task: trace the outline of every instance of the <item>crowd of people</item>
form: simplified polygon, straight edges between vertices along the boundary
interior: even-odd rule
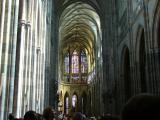
[[[22,117],[24,118],[15,118],[13,114],[9,114],[9,115],[8,119],[11,120],[56,120],[55,117],[55,112],[53,108],[51,107],[47,107],[49,108],[44,109],[43,114],[36,113],[36,112],[31,110],[26,112],[24,116]]]
[[[36,113],[35,111],[30,111],[26,112],[23,118],[14,118],[14,115],[10,114],[9,115],[9,120],[160,120],[160,98],[159,96],[143,95],[139,95],[133,97],[127,102],[123,108],[120,116],[118,117],[111,114],[104,114],[100,116],[95,117],[97,116],[88,117],[80,112],[76,112],[72,115],[74,116],[67,116],[64,114],[60,114],[58,115],[55,110],[51,107],[44,109],[43,114]]]
[[[118,119],[120,118],[109,115],[105,115],[96,117],[97,116],[88,117],[80,112],[74,112],[76,113],[72,116],[67,116],[63,115],[62,117],[58,117],[62,115],[57,116],[56,117],[52,111],[48,111],[48,110],[46,111],[42,114],[37,113],[34,111],[27,111],[24,116],[23,118],[15,118],[13,114],[9,114],[9,120],[120,120]]]

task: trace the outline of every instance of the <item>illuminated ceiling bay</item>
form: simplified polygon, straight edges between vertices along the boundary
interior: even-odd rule
[[[60,55],[63,55],[67,53],[65,52],[69,52],[72,54],[75,49],[80,50],[78,51],[82,50],[86,53],[88,62],[89,63],[88,67],[88,73],[92,71],[94,65],[95,59],[94,61],[95,52],[95,48],[97,39],[100,32],[101,31],[100,26],[100,19],[95,9],[88,4],[80,2],[76,2],[68,6],[63,12],[60,18],[59,27],[60,51]],[[59,60],[63,60],[63,56],[62,59]]]
[[[62,14],[60,20],[60,33],[61,47],[65,48],[66,47],[70,46],[73,47],[77,46],[78,43],[79,45],[79,47],[85,48],[88,52],[89,53],[92,51],[93,47],[93,43],[95,39],[97,33],[97,29],[99,32],[100,25],[99,20],[100,22],[99,17],[96,12],[92,7],[87,4],[81,3],[82,2],[77,2],[67,7]]]

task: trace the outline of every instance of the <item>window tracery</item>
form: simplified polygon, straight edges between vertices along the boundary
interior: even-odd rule
[[[65,56],[64,60],[65,68],[65,73],[69,73],[69,54],[68,52]]]
[[[85,81],[87,82],[88,65],[87,57],[86,53],[82,50],[79,50],[75,49],[74,51],[69,53],[65,54],[64,59],[64,80],[68,82],[71,80],[72,82]]]
[[[75,49],[72,55],[72,73],[78,73],[79,71],[79,56],[77,51]]]

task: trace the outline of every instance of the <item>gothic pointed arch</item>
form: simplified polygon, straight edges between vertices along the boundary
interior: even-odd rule
[[[58,13],[59,17],[67,7],[72,4],[76,2],[81,2],[91,5],[101,17],[102,15],[100,5],[99,0],[64,0],[60,2],[55,3],[57,4],[56,8],[57,6],[58,10],[57,9]],[[62,6],[60,8],[60,5],[64,5]]]
[[[81,106],[81,110],[80,111],[85,114],[86,114],[87,110],[87,94],[84,90],[81,95],[81,101],[80,99]]]
[[[77,93],[75,91],[72,96],[72,111],[73,113],[78,111],[79,104],[78,106],[79,103],[78,101],[79,99],[77,98],[79,98]]]
[[[153,37],[151,38],[153,38],[151,46],[153,47],[151,48],[160,48],[160,39],[159,41],[160,37],[160,33],[159,35],[160,29],[160,1],[158,0],[156,4],[156,5],[153,17],[153,26],[152,31]]]
[[[88,113],[86,114],[91,115],[92,114],[92,110],[91,112],[92,109],[92,105],[91,107],[92,101],[92,100],[91,96],[92,98],[91,94],[92,96],[91,91],[89,91],[88,94],[87,107],[88,105]]]
[[[129,48],[126,46],[124,46],[122,53],[122,65],[121,63],[122,67],[121,65],[122,71],[122,76],[124,77],[122,77],[124,85],[124,93],[125,101],[126,101],[132,96],[131,91],[132,91],[131,88],[131,83],[132,85],[131,80],[131,75],[130,71],[131,73],[130,64],[130,57]]]
[[[145,44],[144,29],[141,31],[140,41],[139,52],[139,63],[140,67],[139,65],[140,69],[140,74],[141,88],[141,92],[147,92],[147,86],[146,82],[147,84],[146,77],[146,68],[145,70],[146,66],[146,59]]]
[[[70,97],[68,92],[66,92],[64,96],[64,112],[65,114],[69,114],[69,107],[70,101]]]
[[[158,91],[158,89],[157,89],[160,84],[159,80],[160,76],[160,1],[158,0],[157,0],[156,5],[153,16],[153,21],[152,26],[153,24],[152,33],[151,49],[150,52],[151,50],[151,57],[152,61],[153,61],[151,65],[153,69],[152,69],[153,71],[154,81],[152,81],[153,83],[152,90],[154,91]]]
[[[147,86],[146,71],[146,58],[145,43],[145,39],[144,30],[143,26],[139,25],[137,32],[136,45],[135,49],[136,51],[136,58],[137,66],[138,70],[137,68],[138,76],[136,77],[139,77],[139,85],[142,93],[147,92]]]

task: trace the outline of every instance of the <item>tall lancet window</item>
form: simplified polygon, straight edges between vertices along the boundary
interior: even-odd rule
[[[79,71],[79,56],[77,51],[75,49],[72,55],[72,73],[78,73]]]
[[[64,68],[65,66],[64,71],[65,73],[69,73],[69,53],[67,53],[64,58],[64,66],[65,64]]]
[[[72,97],[72,107],[75,108],[77,104],[77,96],[74,94]]]
[[[70,112],[68,111],[69,107],[69,97],[66,97],[66,102],[65,100],[66,104],[65,108],[66,106],[66,114],[67,114]]]
[[[87,57],[84,51],[82,51],[81,54],[81,73],[87,73],[88,66],[87,61]]]

